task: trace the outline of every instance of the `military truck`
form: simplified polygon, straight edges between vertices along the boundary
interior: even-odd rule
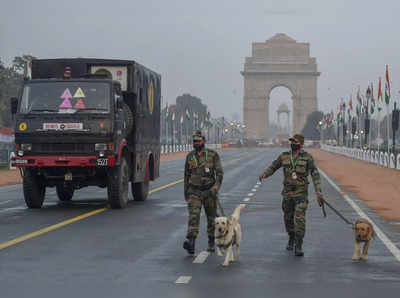
[[[41,208],[45,198],[46,188],[55,187],[58,198],[62,201],[70,201],[76,190],[89,186],[96,186],[107,189],[109,205],[113,208],[123,208],[127,205],[130,185],[134,200],[144,201],[149,193],[149,182],[159,177],[160,151],[160,126],[161,76],[136,62],[126,60],[78,58],[74,59],[43,59],[33,60],[31,64],[31,78],[25,81],[19,98],[11,98],[11,107],[15,120],[16,155],[11,164],[20,168],[23,179],[23,191],[26,204],[29,208]]]

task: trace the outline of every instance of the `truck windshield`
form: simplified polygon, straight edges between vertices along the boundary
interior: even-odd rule
[[[108,113],[110,108],[110,85],[103,82],[79,82],[70,81],[66,82],[57,82],[35,83],[25,85],[20,106],[20,113],[102,113]]]

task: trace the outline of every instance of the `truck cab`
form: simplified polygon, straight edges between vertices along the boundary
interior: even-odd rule
[[[146,200],[149,188],[149,181],[158,178],[159,168],[160,144],[159,145],[160,76],[132,61],[116,60],[80,59],[54,59],[33,61],[33,79],[25,81],[20,97],[12,99],[12,110],[15,115],[15,129],[16,157],[11,162],[22,170],[24,197],[29,208],[40,208],[45,198],[46,187],[55,187],[58,197],[62,202],[71,200],[75,191],[86,186],[107,187],[109,204],[113,208],[124,208],[128,201],[128,190],[130,181],[133,198],[140,201]],[[116,68],[120,68],[124,71],[122,80],[118,80]],[[60,73],[49,74],[48,70],[61,69],[64,65],[62,77]]]

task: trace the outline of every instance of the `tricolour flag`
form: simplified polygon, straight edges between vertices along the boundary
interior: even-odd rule
[[[385,76],[386,80],[385,85],[385,101],[387,105],[390,103],[391,92],[390,91],[390,82],[389,78],[388,65],[386,65],[386,72]]]
[[[168,103],[166,103],[166,109],[165,107],[166,117],[170,116],[169,115],[169,110]]]
[[[183,123],[184,116],[183,115],[183,111],[181,111],[180,118],[180,123]]]
[[[186,116],[189,121],[190,119],[190,113],[188,109],[186,109]]]
[[[350,95],[349,106],[351,111],[352,109],[353,111],[352,97],[352,95]]]
[[[381,100],[382,100],[382,88],[381,83],[381,79],[379,76],[378,91],[378,101]]]
[[[171,109],[172,116],[171,117],[172,121],[176,120],[175,119],[175,110],[173,106]]]

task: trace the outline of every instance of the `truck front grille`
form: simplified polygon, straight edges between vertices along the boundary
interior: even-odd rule
[[[82,153],[87,153],[94,152],[94,144],[78,143],[36,143],[32,144],[32,152],[45,153]]]

